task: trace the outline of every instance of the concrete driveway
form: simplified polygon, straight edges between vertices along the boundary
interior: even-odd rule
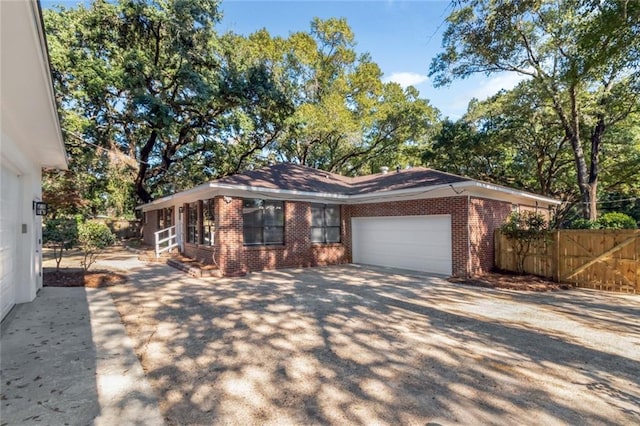
[[[168,424],[547,424],[640,424],[640,297],[579,290],[549,293],[522,293],[453,285],[440,278],[367,267],[343,266],[259,273],[236,279],[192,279],[163,265],[129,267],[131,284],[109,288]]]

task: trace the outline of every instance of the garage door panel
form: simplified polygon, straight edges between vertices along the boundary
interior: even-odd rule
[[[353,257],[354,263],[359,263],[407,269],[451,275],[451,219],[449,215],[435,215],[433,216],[410,216],[396,217],[352,218]]]

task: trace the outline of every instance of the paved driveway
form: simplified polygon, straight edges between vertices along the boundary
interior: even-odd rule
[[[482,289],[451,284],[439,278],[357,266],[346,266],[267,272],[236,279],[191,279],[162,265],[130,269],[131,284],[110,289],[169,424],[547,424],[639,424],[640,416],[640,298],[581,290],[551,293],[522,293]]]

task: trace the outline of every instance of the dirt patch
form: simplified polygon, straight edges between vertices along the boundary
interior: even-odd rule
[[[49,287],[83,287],[94,288],[105,287],[122,284],[126,282],[126,276],[112,271],[85,271],[77,269],[70,270],[50,271],[45,271],[43,275],[43,285]]]
[[[462,284],[487,288],[495,288],[516,290],[525,291],[543,292],[548,291],[569,290],[573,287],[569,284],[558,283],[533,275],[522,275],[492,272],[483,275],[470,278],[464,278],[452,277],[447,280],[453,283]]]

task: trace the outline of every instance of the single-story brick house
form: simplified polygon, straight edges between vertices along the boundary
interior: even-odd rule
[[[547,197],[421,167],[405,169],[352,178],[294,164],[279,164],[212,181],[141,206],[145,244],[155,245],[157,237],[175,236],[175,244],[184,255],[218,267],[222,276],[232,276],[260,270],[348,263],[361,263],[458,276],[474,275],[492,269],[494,232],[514,209],[535,209],[545,214],[561,202]]]

